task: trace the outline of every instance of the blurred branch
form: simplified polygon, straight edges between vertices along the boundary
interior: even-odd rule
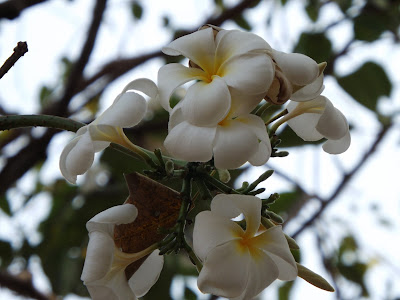
[[[322,214],[329,206],[329,205],[335,201],[339,195],[344,189],[354,176],[356,174],[357,174],[376,150],[379,145],[392,127],[394,124],[390,124],[383,126],[377,135],[374,141],[355,167],[351,171],[344,175],[341,181],[335,190],[329,198],[325,200],[321,201],[321,205],[317,211],[293,234],[291,236],[296,239],[298,235],[302,233],[306,229],[312,225]]]
[[[48,300],[51,299],[36,289],[33,285],[31,279],[25,279],[9,274],[8,272],[0,271],[0,287],[4,287],[9,289],[17,293],[22,296],[24,296],[35,299],[42,300]]]
[[[65,87],[63,96],[44,112],[44,114],[64,116],[68,116],[68,105],[73,96],[76,94],[76,87],[82,77],[83,71],[88,61],[94,46],[95,41],[101,22],[102,17],[106,7],[106,0],[98,0],[95,6],[86,41],[81,51],[79,58],[73,66]],[[6,164],[0,173],[0,182],[2,182],[0,189],[0,196],[24,174],[38,162],[44,160],[47,156],[46,152],[47,146],[57,131],[50,129],[41,137],[36,139],[31,137],[28,145],[21,150],[15,155],[9,158]]]
[[[23,10],[31,6],[47,1],[48,0],[11,0],[0,3],[0,19],[5,18],[11,20],[17,18]]]
[[[16,47],[12,50],[14,51],[12,55],[7,59],[1,67],[0,70],[0,79],[9,71],[18,60],[20,58],[28,51],[27,43],[25,42],[18,42]]]

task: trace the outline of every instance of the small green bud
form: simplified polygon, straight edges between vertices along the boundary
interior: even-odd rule
[[[282,218],[282,217],[275,213],[271,211],[265,211],[266,216],[268,217],[274,222],[279,223],[277,224],[281,224],[285,221]]]
[[[228,183],[230,181],[231,177],[229,171],[225,169],[217,169],[219,177],[220,180],[224,183]]]
[[[305,280],[311,284],[319,288],[330,292],[334,292],[335,291],[333,287],[321,276],[315,273],[302,265],[298,263],[297,262],[298,276],[301,278]]]
[[[174,164],[172,160],[170,159],[168,159],[165,164],[165,169],[168,175],[172,175],[174,170]]]

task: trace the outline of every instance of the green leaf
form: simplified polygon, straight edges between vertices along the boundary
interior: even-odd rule
[[[10,264],[13,258],[13,252],[10,243],[2,240],[0,240],[0,250],[1,256],[0,261],[0,265],[3,269]]]
[[[316,61],[319,62],[329,61],[332,55],[332,45],[330,40],[326,37],[324,33],[305,33],[307,32],[301,34],[299,41],[295,47],[293,52],[301,53],[311,57]]]
[[[294,281],[289,281],[287,282],[286,282],[279,288],[278,293],[279,300],[288,300],[290,299],[290,295],[292,288],[294,284]]]
[[[189,300],[196,300],[197,298],[196,294],[187,286],[185,286],[184,297],[184,299]]]
[[[354,32],[355,39],[371,42],[377,40],[384,31],[387,30],[389,23],[388,25],[389,20],[385,14],[381,14],[378,10],[372,10],[361,14],[354,18],[353,28]]]
[[[11,210],[9,204],[9,203],[5,195],[4,195],[0,197],[0,206],[1,210],[9,216],[12,216]]]
[[[46,86],[42,86],[39,93],[40,104],[42,108],[47,106],[51,102],[51,98],[50,96],[52,95],[53,91],[52,89]]]
[[[252,30],[252,27],[244,17],[243,15],[239,15],[235,17],[234,16],[233,20],[238,26],[245,30],[250,31]]]
[[[131,9],[133,16],[135,20],[140,20],[142,18],[143,12],[143,8],[141,4],[139,2],[135,1],[132,4]]]
[[[392,88],[392,84],[384,69],[380,65],[373,62],[366,62],[360,68],[349,75],[336,78],[341,87],[357,101],[361,104],[373,111],[376,111],[378,99],[382,96],[390,96]]]
[[[342,12],[345,13],[352,5],[352,0],[336,0],[336,2],[339,6]]]
[[[309,18],[314,22],[316,22],[318,18],[320,9],[320,5],[319,1],[312,0],[306,5],[305,9]]]

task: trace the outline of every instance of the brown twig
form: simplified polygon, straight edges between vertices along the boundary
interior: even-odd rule
[[[12,20],[13,19],[17,18],[23,10],[31,6],[47,1],[48,0],[11,0],[0,3],[0,19],[4,18]]]
[[[377,135],[375,141],[371,145],[367,152],[363,156],[355,167],[351,171],[344,175],[341,181],[338,185],[335,190],[329,198],[321,202],[319,209],[293,234],[291,236],[295,238],[314,223],[323,213],[329,206],[339,195],[344,189],[354,176],[361,169],[376,150],[379,145],[392,127],[393,124],[384,125]]]
[[[14,51],[12,55],[7,59],[1,67],[0,70],[0,79],[9,71],[18,60],[20,58],[27,52],[28,52],[28,47],[26,42],[18,42],[16,47],[12,50]]]
[[[10,274],[4,271],[0,271],[0,287],[4,287],[15,292],[19,295],[39,300],[47,300],[51,299],[36,289],[32,284],[32,280],[28,278],[26,279],[20,278],[16,276]]]

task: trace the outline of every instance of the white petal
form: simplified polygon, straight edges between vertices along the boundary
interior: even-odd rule
[[[318,64],[314,60],[307,56],[302,54],[296,53],[286,53],[274,50],[273,51],[273,57],[277,64],[281,69],[285,75],[293,84],[303,86],[312,83],[319,75],[319,71]]]
[[[264,250],[273,260],[277,267],[279,271],[279,280],[294,280],[297,276],[297,268],[296,263],[293,256],[290,251],[287,241],[282,230],[281,226],[275,226],[262,233],[262,234],[256,237],[257,241],[256,243],[259,248]]]
[[[143,263],[139,268],[132,276],[129,280],[128,283],[133,292],[137,297],[141,297],[145,295],[155,283],[158,279],[163,266],[164,261],[164,257],[161,255],[159,255],[159,250],[155,250]]]
[[[199,127],[192,125],[185,121],[173,127],[164,141],[164,144],[168,152],[176,158],[188,161],[196,162],[204,162],[209,161],[212,157],[212,145],[216,132],[216,127]]]
[[[318,132],[315,128],[322,114],[316,113],[305,113],[301,115],[287,121],[287,123],[296,134],[301,138],[306,141],[316,141],[322,139],[324,136]],[[290,102],[287,108],[289,113],[297,106],[296,102]]]
[[[243,300],[252,299],[260,293],[274,281],[278,278],[279,271],[274,261],[266,254],[261,251],[262,250],[253,249],[251,253],[252,253],[252,258],[249,262],[248,275],[247,283],[243,293],[239,296],[231,300]]]
[[[245,125],[256,135],[258,139],[265,142],[269,141],[269,137],[267,131],[264,121],[259,117],[255,115],[249,114],[245,115],[242,115],[235,119],[236,121],[240,122]]]
[[[182,55],[188,58],[199,66],[208,73],[212,73],[214,65],[215,45],[213,31],[211,27],[206,29],[197,31],[179,38],[170,43],[168,46],[162,48],[163,52],[168,55]]]
[[[158,73],[158,79],[159,95],[160,103],[165,110],[169,111],[171,110],[169,101],[171,96],[176,88],[185,83],[195,79],[202,79],[205,75],[204,71],[197,68],[188,68],[176,63],[172,63],[161,67]]]
[[[138,214],[137,208],[132,204],[124,204],[122,205],[118,205],[101,212],[92,218],[87,222],[86,227],[89,232],[96,231],[101,231],[107,233],[111,236],[113,236],[114,225],[125,224],[133,222],[136,218]]]
[[[193,249],[197,256],[203,261],[206,259],[208,253],[214,248],[238,237],[243,234],[243,229],[239,225],[227,218],[210,211],[202,211],[196,217],[193,232]]]
[[[237,89],[230,87],[229,86],[229,90],[231,95],[231,112],[230,110],[231,117],[236,117],[241,115],[250,114],[254,109],[259,104],[261,100],[259,100],[264,98],[265,94],[264,92],[259,94],[253,95],[251,95],[245,92],[237,90]]]
[[[341,138],[345,136],[348,131],[348,124],[346,119],[340,111],[333,106],[331,102],[327,98],[326,106],[324,112],[321,116],[316,126],[316,130],[320,133],[326,138],[336,140]]]
[[[186,120],[193,125],[202,126],[215,126],[226,116],[229,111],[231,102],[230,94],[227,86],[224,80],[217,76],[216,75],[210,83],[202,82],[198,82],[189,88],[186,95],[183,100],[182,112]]]
[[[269,141],[265,142],[261,141],[260,143],[259,141],[259,147],[256,153],[251,156],[248,160],[251,165],[255,166],[260,166],[265,164],[269,159],[271,155],[272,151],[271,145]]]
[[[132,81],[125,86],[122,92],[123,93],[128,92],[126,91],[132,90],[139,91],[145,94],[151,98],[155,98],[158,94],[158,90],[157,86],[152,80],[144,78],[140,78],[133,81]]]
[[[197,283],[199,288],[202,292],[224,297],[230,298],[239,296],[243,291],[247,283],[248,277],[248,270],[250,258],[248,251],[241,253],[239,252],[236,241],[232,241],[224,244],[213,249],[208,255],[201,271],[199,275]]]
[[[340,139],[338,140],[329,140],[324,143],[322,147],[324,151],[330,154],[340,154],[346,151],[349,147],[351,143],[351,138],[349,130],[346,135]]]
[[[94,281],[99,280],[105,276],[108,272],[110,270],[113,259],[114,249],[115,248],[113,239],[107,234],[98,231],[94,231],[89,233],[89,242],[86,255],[84,266],[81,277],[81,280],[85,282],[85,284]]]
[[[221,66],[217,73],[220,76],[224,79],[229,86],[239,90],[240,92],[254,95],[263,94],[259,101],[261,101],[267,92],[273,80],[275,71],[274,66],[270,57],[264,54],[242,54],[227,61]]]
[[[243,212],[246,222],[246,236],[253,236],[258,230],[260,225],[261,215],[261,201],[258,197],[245,195],[230,195],[220,194],[215,196],[211,203],[211,211],[219,215],[227,217],[230,219],[238,216]]]
[[[70,182],[76,183],[76,175],[80,175],[85,173],[89,169],[93,163],[94,157],[94,148],[93,143],[88,132],[84,132],[86,133],[76,138],[76,144],[75,141],[73,147],[67,145],[66,150],[65,148],[66,153],[62,154],[62,160],[65,156],[65,163],[63,163],[67,170],[66,174],[69,174],[71,179],[75,180]]]
[[[145,115],[147,108],[147,101],[140,95],[136,93],[132,92],[126,92],[121,95],[112,105],[97,118],[96,125],[102,124],[125,128],[133,126],[137,124],[142,120]]]
[[[81,137],[79,136],[71,140],[65,147],[62,152],[60,156],[59,165],[61,172],[65,179],[71,183],[75,184],[77,179],[77,175],[70,172],[67,167],[67,158],[72,149],[75,147]]]
[[[184,118],[182,112],[182,106],[183,102],[181,100],[172,110],[170,113],[170,116],[168,124],[168,132],[170,132],[175,126],[184,121]]]
[[[258,148],[258,140],[255,134],[245,125],[240,122],[233,120],[226,121],[226,124],[218,127],[217,133],[215,138],[213,151],[214,155],[214,163],[217,169],[235,169],[247,162],[249,158],[257,152]]]
[[[271,49],[270,45],[264,40],[260,37],[252,33],[235,30],[225,30],[219,32],[216,37],[217,46],[216,51],[216,61],[221,63],[234,56],[254,51],[262,52],[261,51],[267,52],[266,51]]]
[[[297,102],[306,101],[313,99],[320,95],[324,89],[323,80],[324,76],[322,72],[321,75],[317,77],[317,79],[311,83],[301,88],[291,95],[290,99]]]
[[[87,288],[89,292],[92,299],[99,300],[122,300],[115,293],[112,289],[106,286],[98,285],[87,284]]]

